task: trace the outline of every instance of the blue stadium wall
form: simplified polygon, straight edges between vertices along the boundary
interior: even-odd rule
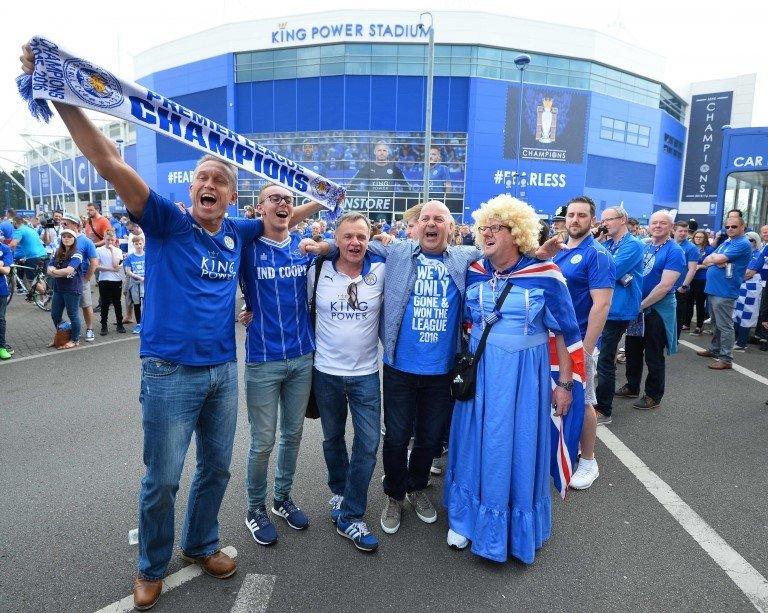
[[[515,190],[508,178],[513,171],[524,173],[531,183],[524,188],[525,198],[539,211],[549,213],[572,196],[587,193],[597,202],[599,209],[621,202],[631,215],[643,218],[659,207],[677,208],[682,161],[664,149],[665,134],[685,143],[685,127],[663,111],[588,91],[525,84],[525,96],[565,95],[581,106],[562,127],[568,139],[567,160],[522,159],[517,168],[517,156],[509,157],[509,130],[517,130],[513,120],[508,124],[508,108],[520,94],[516,83],[473,77],[437,77],[434,82],[433,131],[467,132],[467,159],[465,193],[465,214],[493,195]],[[425,79],[417,76],[351,75],[234,83],[234,54],[227,54],[152,74],[141,81],[144,85],[243,133],[329,130],[424,131]],[[135,156],[138,171],[156,191],[175,200],[187,200],[188,174],[199,155],[195,150],[143,128],[138,128]],[[600,138],[603,116],[650,127],[649,146],[645,147]],[[534,117],[526,117],[533,129]]]

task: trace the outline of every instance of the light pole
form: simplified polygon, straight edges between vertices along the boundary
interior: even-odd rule
[[[520,90],[519,95],[518,120],[517,133],[517,152],[516,167],[515,196],[519,196],[521,184],[520,170],[521,150],[521,138],[523,110],[523,74],[526,67],[531,61],[531,57],[526,54],[519,54],[514,59],[514,63],[519,71],[519,86]]]
[[[433,17],[430,12],[425,12],[420,14],[420,22],[418,26],[421,31],[425,30],[424,22],[424,17],[429,15],[427,74],[427,81],[425,121],[424,152],[423,186],[422,193],[422,201],[426,203],[429,199],[429,180],[430,176],[429,159],[429,154],[431,146],[431,131],[433,92],[434,52],[434,30]]]

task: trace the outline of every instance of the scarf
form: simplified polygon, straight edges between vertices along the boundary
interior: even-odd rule
[[[546,307],[557,323],[572,361],[573,377],[572,403],[569,412],[563,417],[551,412],[551,450],[550,475],[562,498],[566,496],[578,453],[584,413],[584,400],[585,362],[582,339],[565,278],[558,267],[550,261],[543,262],[527,256],[522,256],[508,278],[521,288],[530,289],[543,289]],[[484,259],[469,266],[467,283],[490,280],[494,272],[489,262]],[[552,385],[553,390],[559,378],[559,364],[554,335],[550,334],[549,348]]]
[[[343,187],[296,163],[163,96],[135,83],[121,80],[105,70],[85,60],[72,55],[50,40],[37,36],[29,42],[35,56],[33,75],[21,75],[16,80],[19,91],[35,118],[48,122],[52,116],[48,100],[101,112],[152,130],[186,144],[317,202],[332,212],[333,217],[339,215],[345,192]]]

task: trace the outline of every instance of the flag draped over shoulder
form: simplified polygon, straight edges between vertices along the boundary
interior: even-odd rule
[[[344,188],[320,175],[177,103],[136,83],[120,80],[109,72],[85,60],[72,55],[50,40],[37,36],[29,42],[35,56],[33,75],[22,75],[17,78],[17,85],[33,116],[47,123],[53,114],[46,101],[53,101],[101,112],[152,130],[233,164],[268,181],[279,184],[296,193],[318,202],[335,214],[339,213],[345,194]]]
[[[544,291],[545,305],[557,322],[573,363],[573,400],[569,411],[565,417],[556,416],[553,409],[551,434],[552,438],[550,472],[555,485],[562,498],[566,495],[578,453],[585,407],[584,402],[585,360],[582,341],[578,324],[564,277],[557,266],[550,261],[541,261],[524,255],[508,278],[520,288],[531,289],[537,288]],[[486,260],[470,265],[467,286],[472,282],[489,280],[494,274]],[[554,335],[550,337],[549,349],[551,369],[552,387],[559,378],[559,366]]]

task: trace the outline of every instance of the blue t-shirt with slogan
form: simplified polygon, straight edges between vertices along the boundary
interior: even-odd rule
[[[447,373],[450,369],[455,353],[458,323],[461,305],[459,292],[443,261],[443,256],[433,256],[422,253],[417,256],[416,280],[405,310],[395,350],[394,363],[390,364],[385,357],[385,363],[401,371],[423,375],[438,375]]]
[[[611,288],[615,286],[615,265],[612,257],[603,246],[590,235],[587,235],[577,247],[561,251],[555,256],[553,261],[557,264],[566,279],[569,292],[571,296],[582,338],[584,338],[587,328],[589,313],[594,303],[589,290]]]
[[[682,248],[672,239],[667,239],[662,245],[656,246],[651,243],[645,244],[642,298],[644,299],[661,281],[663,270],[677,271],[683,276],[687,269],[686,258]],[[678,279],[667,294],[673,293],[677,286]]]
[[[199,225],[190,214],[180,211],[174,203],[151,190],[142,217],[131,219],[140,225],[146,237],[145,305],[142,314],[140,357],[153,357],[190,366],[209,366],[236,360],[236,352],[234,320],[235,298],[242,246],[254,240],[263,228],[261,220],[253,220],[224,218],[218,232],[212,234]]]
[[[731,266],[722,268],[712,264],[707,269],[705,293],[724,298],[738,298],[740,287],[744,279],[744,275],[753,253],[752,247],[745,235],[727,239],[713,253],[726,255]],[[729,267],[731,275],[727,275]]]
[[[97,258],[96,247],[92,240],[83,234],[78,234],[76,238],[77,251],[82,255],[81,272],[83,277],[86,275],[89,268],[91,259]]]
[[[130,268],[133,273],[144,278],[145,274],[145,266],[146,254],[142,253],[141,255],[135,253],[128,256],[124,261],[124,268]],[[130,278],[129,278],[129,281],[137,282]]]

